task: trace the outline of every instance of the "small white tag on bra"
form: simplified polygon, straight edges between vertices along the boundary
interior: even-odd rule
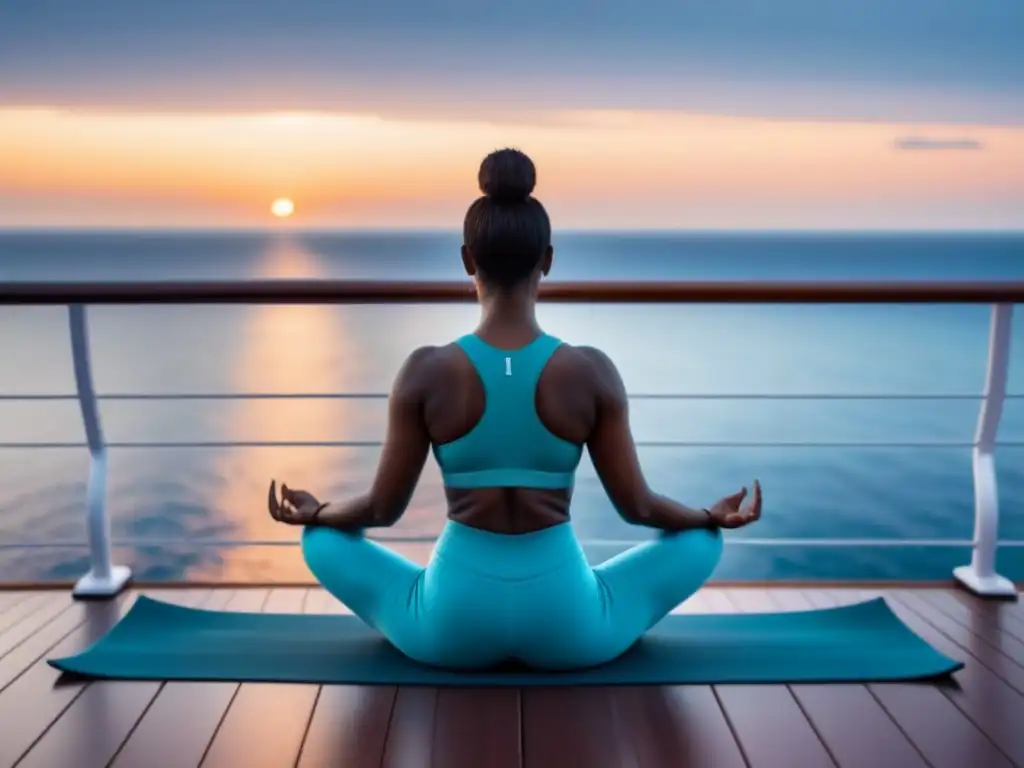
[[[506,376],[511,376],[512,374],[511,364],[512,362],[510,357],[506,357],[505,360],[506,365],[505,372]]]

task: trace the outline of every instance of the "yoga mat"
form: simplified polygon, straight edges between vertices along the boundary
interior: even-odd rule
[[[355,616],[221,612],[187,608],[140,597],[125,617],[101,639],[79,655],[48,661],[57,669],[90,677],[157,680],[261,681],[333,684],[460,686],[509,686],[776,683],[907,680],[934,677],[958,670],[964,665],[942,655],[905,626],[881,598],[849,606],[794,613],[669,615],[621,657],[605,665],[581,671],[549,673],[509,668],[484,672],[462,673],[429,668],[408,659]]]

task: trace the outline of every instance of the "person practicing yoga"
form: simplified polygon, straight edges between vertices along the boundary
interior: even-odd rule
[[[269,514],[282,523],[303,526],[302,549],[308,567],[323,587],[407,656],[426,665],[470,670],[512,661],[540,670],[565,670],[599,665],[621,655],[666,614],[697,591],[710,577],[722,554],[722,528],[739,528],[760,519],[762,499],[758,481],[706,508],[690,508],[650,491],[642,473],[629,423],[626,391],[615,365],[598,349],[571,346],[541,331],[534,314],[539,283],[552,267],[551,227],[546,210],[532,195],[536,174],[533,162],[518,150],[504,149],[486,156],[479,170],[480,196],[465,214],[462,262],[475,282],[483,317],[475,331],[446,346],[418,348],[398,372],[389,400],[387,434],[370,493],[343,504],[322,501],[309,492],[269,485]],[[574,475],[585,445],[610,500],[626,522],[660,530],[657,536],[594,567],[589,565],[568,521]],[[407,507],[431,448],[442,473],[449,516],[426,568],[363,536],[363,529],[395,525]]]

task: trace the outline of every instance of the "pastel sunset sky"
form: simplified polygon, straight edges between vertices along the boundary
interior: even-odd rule
[[[494,147],[517,146],[532,155],[540,171],[537,192],[559,228],[735,228],[1020,229],[1024,225],[1024,6],[1019,0],[646,0],[523,0],[493,4],[464,0],[290,0],[180,0],[156,4],[129,0],[36,0],[0,4],[0,227],[272,227],[271,200],[288,196],[296,205],[287,227],[455,228],[475,194],[479,159]]]

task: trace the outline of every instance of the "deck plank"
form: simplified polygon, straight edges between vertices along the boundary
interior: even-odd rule
[[[321,587],[314,587],[310,589],[306,599],[305,612],[310,613],[328,614],[337,613],[349,613],[346,607],[331,596]]]
[[[670,689],[658,686],[616,686],[610,691],[617,738],[623,765],[640,766],[650,766],[691,765],[679,739],[684,733],[676,719],[676,713]]]
[[[711,765],[735,768],[747,765],[711,686],[645,687],[617,686],[570,689],[528,689],[523,691],[523,714],[524,766],[557,766],[570,764],[603,766],[674,766],[684,768]],[[679,613],[708,612],[707,595],[702,591],[678,608]]]
[[[675,608],[671,613],[678,614],[694,614],[707,613],[708,609],[706,605],[707,595],[709,590],[705,588],[700,590]]]
[[[381,766],[385,768],[425,768],[431,764],[438,692],[436,687],[400,686],[397,691],[385,743]]]
[[[829,685],[789,685],[791,692],[838,764],[843,768],[928,768],[928,763],[917,747],[913,744],[865,685],[855,684],[833,684]],[[769,596],[780,610],[804,611],[817,609],[816,605],[801,590],[779,589],[769,591]]]
[[[194,768],[198,766],[228,706],[238,687],[236,683],[217,683],[171,681],[164,685],[112,762],[116,768]],[[267,590],[245,590],[238,592],[229,589],[217,590],[201,607],[212,610],[258,610],[267,594]]]
[[[65,638],[85,623],[91,612],[95,613],[88,603],[75,603],[70,609],[36,631],[25,641],[19,644],[0,658],[0,693],[4,690],[23,674],[31,665],[42,657]],[[134,600],[133,596],[124,598]]]
[[[699,768],[710,764],[720,768],[746,768],[747,764],[713,689],[710,685],[655,687],[624,687],[616,689],[613,695],[613,702],[624,725],[624,736],[632,746],[635,764],[639,766],[674,766],[678,768]],[[712,590],[703,589],[675,609],[673,613],[691,614],[711,612],[716,601]]]
[[[478,768],[485,765],[489,768],[522,768],[522,749],[521,698],[519,689],[507,688],[443,688],[438,691],[432,750],[433,765],[449,768]]]
[[[667,689],[674,709],[675,734],[679,747],[679,760],[668,764],[682,768],[701,768],[708,765],[717,768],[748,768],[749,764],[743,754],[741,747],[712,686],[673,686]]]
[[[935,646],[949,655],[962,658],[968,662],[967,667],[955,676],[963,690],[949,689],[943,690],[996,744],[1014,762],[1024,765],[1024,731],[1013,721],[1024,715],[1024,670],[989,644],[908,591],[894,591],[889,594],[911,613],[902,618],[909,624],[909,615],[913,614],[922,623],[914,629],[935,633],[927,639]],[[1017,713],[1009,719],[1002,716],[993,717],[993,712]]]
[[[940,591],[942,598],[954,601],[967,608],[972,616],[983,617],[994,624],[1002,631],[1024,642],[1024,614],[1019,614],[1015,611],[1017,604],[1004,601],[989,600],[978,597],[959,587]]]
[[[53,590],[33,589],[4,589],[0,588],[0,613],[17,603],[32,596],[45,593],[53,593]]]
[[[1018,584],[1018,593],[1016,601],[999,601],[1008,611],[1014,615],[1024,619],[1024,591]],[[961,592],[965,592],[962,588],[957,590]]]
[[[1019,693],[1024,695],[1024,647],[1020,642],[988,623],[981,617],[974,621],[957,615],[950,609],[945,610],[921,595],[921,589],[892,591],[893,596],[959,646],[968,650],[982,663]]]
[[[313,715],[301,751],[298,768],[320,768],[324,766],[344,766],[354,768],[375,768],[383,764],[385,743],[398,689],[393,686],[358,686],[324,685],[316,701]]]
[[[746,768],[746,762],[711,686],[624,686],[613,689],[612,701],[620,727],[615,730],[623,765],[643,766],[672,766],[676,768],[700,768],[713,765],[717,768]]]
[[[26,601],[20,604],[7,615],[18,614],[18,620],[0,633],[0,657],[4,656],[34,634],[40,628],[52,621],[66,611],[72,608],[73,602],[69,594],[47,594],[45,600],[40,603],[30,603]],[[22,606],[31,605],[32,609],[22,612]]]
[[[319,687],[315,685],[283,683],[242,683],[230,704],[201,764],[205,768],[234,768],[241,765],[247,768],[275,768],[295,765],[309,724]],[[301,612],[307,589],[272,589],[263,607],[264,612]]]
[[[522,719],[523,765],[527,768],[562,768],[573,765],[595,768],[619,768],[630,763],[629,757],[623,754],[624,746],[619,738],[615,709],[609,687],[547,687],[525,688],[522,692]]]
[[[0,590],[0,614],[3,614],[6,610],[22,600],[26,599],[38,593],[28,591]]]
[[[941,691],[936,685],[917,683],[884,683],[867,685],[868,690],[934,768],[961,768],[975,765],[996,768],[1009,768],[1012,764],[984,734]],[[815,590],[807,593],[812,603],[823,608],[861,601],[863,597],[859,592]]]
[[[697,596],[701,601],[703,612],[708,613],[728,613],[735,612],[736,608],[726,595],[725,590],[718,588],[705,588],[700,591]]]
[[[826,746],[789,688],[784,685],[717,685],[715,690],[751,768],[790,768],[796,764],[803,768],[834,767],[836,763]],[[743,589],[731,589],[722,591],[725,597],[738,612],[770,612],[776,608],[765,590]]]
[[[805,589],[795,588],[780,588],[769,590],[768,595],[778,611],[797,612],[817,610],[818,606],[813,602]]]
[[[77,768],[102,768],[108,764],[159,691],[163,683],[150,681],[73,681],[70,685],[82,691],[53,722],[40,739],[18,764],[22,768],[50,768],[54,766],[73,765]],[[165,600],[187,606],[201,605],[211,594],[210,590],[180,591],[164,596]],[[52,670],[59,687],[67,687],[56,672]]]
[[[54,595],[43,593],[38,593],[27,598],[12,606],[7,610],[0,613],[0,635],[19,623],[25,617],[35,612],[51,601]]]
[[[158,690],[160,684],[155,682],[107,681],[94,683],[66,678],[46,663],[46,658],[72,654],[83,650],[112,628],[138,596],[133,592],[110,601],[87,605],[85,622],[37,660],[0,695],[0,765],[18,764],[25,766],[105,766]],[[175,597],[187,604],[203,598],[203,591],[176,592]]]
[[[323,685],[319,693],[302,747],[297,768],[319,768],[323,766],[350,766],[354,768],[377,768],[383,764],[386,741],[398,690],[396,686],[367,686]],[[349,610],[321,588],[312,588],[306,597],[305,613],[348,614]]]
[[[1024,622],[1009,614],[1000,610],[1001,606],[982,599],[966,595],[960,590],[923,589],[914,591],[914,595],[920,600],[946,615],[1019,665],[1024,665]],[[963,598],[954,593],[960,593]]]
[[[1024,740],[1013,723],[1024,711],[1024,698],[982,663],[969,650],[956,643],[900,600],[897,591],[886,591],[885,596],[890,606],[905,624],[939,651],[951,657],[966,661],[966,666],[952,676],[956,685],[938,686],[938,690],[945,696],[1013,763],[1024,764]],[[879,596],[879,592],[867,591],[862,596]],[[1007,720],[1006,713],[1017,713]]]

